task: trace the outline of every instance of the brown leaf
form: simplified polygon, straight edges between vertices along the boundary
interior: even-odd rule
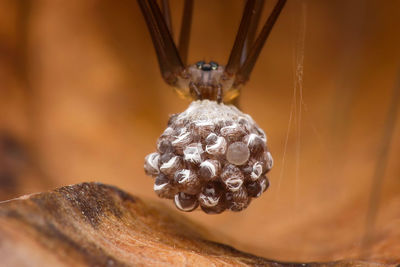
[[[131,265],[174,266],[212,266],[234,265],[239,266],[287,266],[288,264],[275,262],[239,251],[229,246],[206,240],[200,228],[177,213],[161,205],[139,199],[116,188],[98,183],[83,183],[64,187],[48,192],[29,195],[0,203],[0,257],[4,266],[40,266],[44,264],[48,266],[127,266]],[[347,266],[355,264],[359,266],[373,266],[374,264],[363,262],[348,261],[325,264],[331,266]],[[320,266],[313,263],[308,266]]]

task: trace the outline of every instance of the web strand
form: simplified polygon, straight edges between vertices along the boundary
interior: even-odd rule
[[[276,197],[279,195],[286,165],[287,150],[288,146],[290,133],[292,128],[292,124],[294,124],[295,140],[296,144],[295,147],[296,159],[295,168],[296,172],[295,179],[295,202],[297,204],[299,183],[300,163],[301,139],[302,106],[304,105],[303,96],[303,77],[304,55],[307,10],[305,2],[301,2],[301,13],[296,22],[295,22],[298,27],[297,39],[293,47],[293,93],[286,135],[284,143],[282,159],[282,164],[278,181]]]
[[[301,145],[302,107],[304,103],[303,98],[303,81],[304,59],[305,49],[304,51],[305,43],[306,26],[307,8],[305,2],[301,2],[301,12],[300,17],[298,37],[295,49],[294,58],[294,75],[295,73],[294,82],[294,94],[296,95],[295,100],[295,109],[296,139],[296,144],[295,179],[295,205],[296,207],[299,199],[300,183]]]

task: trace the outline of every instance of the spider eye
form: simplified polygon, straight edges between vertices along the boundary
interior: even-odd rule
[[[196,63],[196,67],[201,70],[203,67],[203,65],[206,63],[203,61],[199,61]]]
[[[219,65],[218,64],[218,63],[212,61],[208,64],[210,64],[212,70],[217,70]]]

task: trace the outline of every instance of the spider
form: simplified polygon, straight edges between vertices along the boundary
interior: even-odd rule
[[[257,38],[254,39],[264,1],[260,0],[248,0],[245,5],[239,29],[227,65],[223,66],[213,61],[208,62],[200,61],[187,66],[187,57],[191,19],[193,11],[193,0],[185,0],[179,44],[177,49],[171,36],[169,5],[168,1],[163,1],[164,16],[155,0],[138,0],[149,30],[156,52],[161,73],[165,82],[174,87],[179,94],[194,99],[186,111],[171,116],[166,129],[157,141],[157,151],[148,155],[145,160],[144,170],[149,175],[155,177],[154,190],[161,198],[172,199],[179,210],[192,211],[199,207],[208,214],[218,214],[226,210],[240,211],[248,207],[252,199],[260,196],[269,187],[269,181],[266,175],[273,165],[273,159],[268,149],[266,135],[250,116],[240,111],[232,102],[237,100],[241,86],[247,82],[263,46],[287,0],[278,0]]]

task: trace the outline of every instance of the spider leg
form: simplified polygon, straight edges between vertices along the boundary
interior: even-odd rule
[[[272,29],[284,6],[287,0],[278,0],[278,1],[263,27],[261,32],[252,47],[248,56],[239,70],[236,75],[237,78],[235,82],[234,86],[239,86],[237,85],[243,84],[248,80],[252,70],[266,41]]]
[[[173,31],[171,18],[171,14],[170,9],[169,0],[162,0],[162,6],[161,4],[162,9],[162,13],[164,17],[169,31],[171,36],[173,36]]]
[[[194,1],[192,0],[185,0],[184,5],[181,27],[178,46],[179,53],[182,59],[182,61],[185,65],[187,64],[188,50],[190,38],[190,33],[192,20],[193,12]]]
[[[185,67],[182,62],[176,47],[161,12],[155,0],[137,0],[141,9],[150,33],[156,52],[161,73],[163,78],[168,85],[176,86],[177,84],[178,76],[183,72]]]
[[[256,33],[259,23],[261,15],[265,2],[265,0],[256,0],[255,7],[254,5],[253,13],[254,13],[252,17],[247,35],[247,37],[244,44],[244,49],[243,49],[240,62],[243,64],[249,53],[252,45],[254,41]]]
[[[236,38],[228,60],[228,62],[225,68],[225,72],[229,75],[233,75],[239,70],[240,66],[240,61],[246,38],[249,28],[251,24],[251,21],[256,0],[247,0],[243,13],[242,17]]]

